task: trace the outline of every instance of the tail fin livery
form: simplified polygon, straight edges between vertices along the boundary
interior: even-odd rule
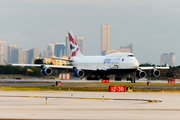
[[[72,31],[70,30],[68,30],[68,34],[70,45],[71,57],[78,56],[83,56],[80,51],[80,49],[74,36]]]

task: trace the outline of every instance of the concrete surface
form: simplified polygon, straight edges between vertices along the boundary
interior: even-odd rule
[[[66,92],[58,91],[0,91],[0,118],[15,119],[122,119],[126,119],[130,120],[134,119],[138,120],[142,119],[146,119],[150,120],[155,119],[159,120],[160,119],[166,120],[173,119],[180,119],[180,94],[178,93],[120,93],[98,92],[74,92],[70,91]],[[105,98],[110,98],[113,100],[103,100],[102,95]],[[47,96],[47,105],[45,99]],[[96,99],[100,97],[102,99]],[[149,99],[152,102],[148,102]]]

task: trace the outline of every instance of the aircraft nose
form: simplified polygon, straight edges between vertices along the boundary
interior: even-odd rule
[[[137,69],[139,68],[139,61],[138,63],[137,59],[135,59],[134,64],[134,68]]]

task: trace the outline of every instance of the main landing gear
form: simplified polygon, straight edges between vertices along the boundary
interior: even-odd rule
[[[87,80],[99,80],[99,77],[97,76],[91,77],[93,76],[89,76],[88,75]]]
[[[115,81],[121,81],[121,77],[119,75],[115,75]]]
[[[105,76],[104,78],[103,76],[103,80],[109,80],[109,77]]]

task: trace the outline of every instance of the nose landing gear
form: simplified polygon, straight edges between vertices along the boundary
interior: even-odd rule
[[[128,78],[127,76],[127,81],[131,81],[131,83],[135,83],[135,78],[131,78],[130,75],[130,73]]]
[[[121,81],[121,77],[118,75],[115,76],[115,81]]]

